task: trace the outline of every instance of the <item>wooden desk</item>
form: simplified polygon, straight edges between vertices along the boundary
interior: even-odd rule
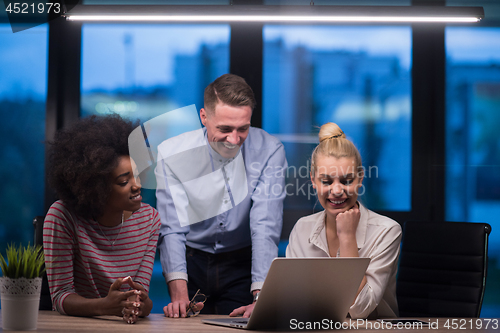
[[[52,333],[57,332],[72,333],[87,332],[98,333],[105,332],[134,333],[159,332],[166,333],[183,332],[187,333],[216,332],[231,332],[236,333],[245,331],[236,329],[210,325],[201,323],[201,319],[208,318],[226,317],[227,316],[205,315],[201,315],[197,317],[184,319],[177,319],[167,318],[162,314],[151,314],[146,318],[142,318],[137,324],[126,324],[121,318],[108,316],[88,318],[82,317],[76,317],[61,315],[54,311],[39,311],[38,328],[37,332],[43,332]],[[496,329],[490,324],[488,329],[479,330],[471,329],[469,319],[465,320],[468,326],[467,329],[448,329],[444,327],[447,318],[441,318],[437,319],[431,319],[431,322],[437,322],[440,329],[430,328],[412,329],[412,331],[420,332],[424,333],[429,332],[437,333],[466,332],[499,332],[500,327]],[[357,331],[372,332],[402,332],[408,330],[402,329],[375,329],[376,325],[374,321],[365,322],[365,324],[357,326]],[[367,329],[367,325],[372,325],[372,329]],[[304,331],[296,329],[290,331]],[[473,324],[477,319],[472,319]]]

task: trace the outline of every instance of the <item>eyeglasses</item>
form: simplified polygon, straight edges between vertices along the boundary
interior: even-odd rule
[[[205,303],[207,296],[201,293],[199,288],[198,290],[193,297],[190,302],[187,309],[186,316],[187,317],[193,317],[199,315],[200,311],[194,311],[194,308],[197,303]]]

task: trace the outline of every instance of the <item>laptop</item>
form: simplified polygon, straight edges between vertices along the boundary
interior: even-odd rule
[[[370,261],[370,258],[277,258],[273,261],[250,318],[235,317],[215,319],[203,319],[202,323],[252,330],[266,330],[270,329],[289,330],[301,322],[321,322],[325,320],[343,323],[354,300],[358,289]]]

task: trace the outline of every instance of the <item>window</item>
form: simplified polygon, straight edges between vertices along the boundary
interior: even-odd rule
[[[203,104],[203,90],[212,80],[228,71],[229,67],[229,26],[225,25],[119,25],[85,24],[83,28],[82,83],[82,116],[115,112],[131,118],[138,118],[145,121],[167,112],[194,103],[199,109]]]
[[[284,143],[289,165],[287,193],[285,209],[321,209],[313,193],[309,178],[309,162],[312,151],[318,142],[317,134],[321,125],[327,122],[336,122],[357,146],[363,159],[365,193],[360,199],[371,209],[401,211],[411,211],[411,28],[405,27],[275,26],[269,25],[264,27],[263,129],[275,135]]]
[[[26,244],[30,241],[33,245],[33,230],[32,221],[35,216],[44,214],[44,199],[45,177],[44,171],[45,151],[45,108],[47,84],[47,54],[48,32],[47,25],[43,25],[13,34],[9,24],[0,24],[0,113],[3,117],[0,123],[0,179],[2,179],[2,190],[0,196],[0,209],[3,213],[0,225],[0,248],[4,249],[8,243],[13,242]]]
[[[497,317],[500,310],[500,287],[493,282],[500,280],[500,235],[497,231],[500,226],[497,218],[500,214],[500,135],[498,128],[500,121],[500,28],[466,28],[450,27],[445,30],[447,62],[446,67],[446,220],[453,221],[486,222],[492,226],[493,231],[490,235],[489,250],[488,284],[481,315],[483,317]]]
[[[198,111],[203,105],[203,89],[216,78],[229,71],[229,39],[230,29],[228,25],[128,25],[84,24],[82,32],[82,74],[81,113],[83,117],[96,114],[118,113],[133,120],[138,119],[143,123],[158,116],[185,106],[195,104]],[[202,127],[197,117],[180,117],[174,121],[164,125],[165,131],[161,141],[189,130]],[[143,186],[143,201],[155,206],[156,200],[154,190],[155,186]],[[151,172],[148,179],[155,179]]]

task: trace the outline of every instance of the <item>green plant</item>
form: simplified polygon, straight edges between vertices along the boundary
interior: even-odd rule
[[[29,279],[39,277],[44,273],[45,269],[44,267],[45,259],[41,245],[33,246],[29,245],[23,248],[20,243],[19,248],[11,244],[7,246],[6,257],[7,261],[0,253],[0,264],[2,271],[4,277],[15,278],[25,277]]]

